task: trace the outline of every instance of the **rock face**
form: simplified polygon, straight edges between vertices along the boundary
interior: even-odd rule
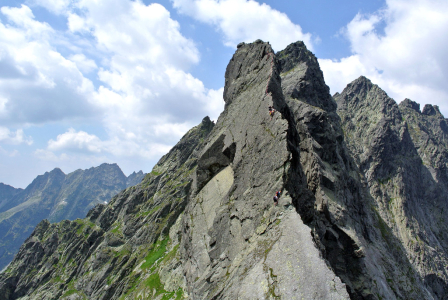
[[[447,272],[448,260],[448,218],[446,214],[448,210],[448,179],[447,175],[448,153],[448,128],[447,123],[436,106],[426,105],[422,113],[419,104],[407,99],[399,105],[377,86],[363,76],[348,85],[341,94],[335,95],[347,143],[357,163],[375,202],[375,207],[387,227],[392,229],[393,233],[405,250],[407,257],[434,298],[441,299],[448,297],[448,276]]]
[[[128,179],[116,164],[103,164],[98,167],[85,170],[78,170],[66,175],[58,168],[37,177],[25,190],[19,189],[11,190],[12,186],[8,190],[12,195],[0,208],[0,269],[4,268],[12,259],[19,249],[21,245],[41,220],[47,219],[51,222],[58,222],[64,219],[72,220],[85,217],[88,211],[97,204],[108,200],[120,191],[128,187],[128,183],[133,183],[143,178],[143,173],[133,173]]]
[[[397,105],[364,78],[348,92],[336,96],[339,107],[330,95],[316,58],[300,41],[275,54],[269,44],[259,40],[251,44],[240,43],[226,70],[224,95],[225,109],[215,125],[207,118],[188,132],[139,184],[120,193],[106,205],[98,205],[89,212],[86,219],[51,224],[43,220],[22,246],[14,261],[0,276],[0,295],[6,299],[332,299],[446,299],[445,278],[440,266],[445,266],[442,227],[409,222],[420,218],[417,203],[428,202],[427,195],[440,197],[423,212],[428,214],[436,204],[444,208],[437,184],[429,195],[417,194],[392,215],[383,204],[384,194],[401,193],[413,169],[404,170],[420,160],[419,152],[435,161],[433,175],[443,177],[442,137],[437,132],[443,125],[435,107],[426,109],[420,123],[429,122],[438,138],[431,147],[421,138],[419,149],[409,152],[413,139]],[[403,236],[417,234],[421,240],[430,229],[434,232],[424,238],[433,241],[426,246],[419,242],[411,249]],[[397,184],[384,188],[388,181],[376,180],[398,165],[402,175],[388,179]],[[356,130],[356,119],[375,118],[363,127],[366,131]],[[279,189],[282,193],[277,206],[272,199]],[[272,117],[267,113],[270,105],[276,110]],[[370,140],[374,133],[379,138]]]
[[[180,252],[185,262],[185,275],[192,299],[267,299],[279,296],[289,299],[303,298],[340,299],[349,298],[345,286],[326,264],[315,245],[309,228],[304,224],[294,208],[301,200],[300,194],[308,196],[298,160],[299,149],[295,140],[297,136],[291,111],[286,102],[282,90],[279,64],[269,44],[258,41],[253,44],[241,44],[227,67],[225,91],[226,108],[209,137],[199,157],[195,180],[195,190],[185,213],[185,230]],[[278,190],[283,190],[278,206],[273,206],[273,197]],[[268,112],[268,106],[273,106],[277,111],[271,120]]]

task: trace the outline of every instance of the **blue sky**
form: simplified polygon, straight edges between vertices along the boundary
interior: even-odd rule
[[[398,102],[407,97],[423,105],[429,103],[438,105],[444,115],[448,116],[448,60],[446,53],[448,42],[448,2],[440,0],[335,1],[321,0],[286,1],[282,0],[261,2],[244,0],[162,0],[158,1],[100,0],[3,0],[0,4],[0,182],[24,188],[38,175],[58,167],[66,173],[99,165],[104,162],[117,163],[127,175],[138,170],[149,172],[160,157],[168,151],[188,129],[196,125],[207,115],[216,120],[223,108],[222,95],[225,69],[239,42],[251,42],[259,38],[272,44],[276,52],[291,43],[301,39],[318,58],[331,93],[340,92],[347,84],[361,75],[367,76]]]

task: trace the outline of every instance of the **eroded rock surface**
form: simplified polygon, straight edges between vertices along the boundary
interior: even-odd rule
[[[182,256],[185,260],[186,277],[190,295],[195,299],[270,299],[276,297],[295,299],[319,297],[323,299],[347,299],[348,295],[345,286],[327,265],[313,241],[309,228],[304,225],[296,211],[290,193],[294,192],[294,197],[300,197],[299,193],[305,193],[306,186],[293,187],[300,176],[295,173],[301,168],[296,157],[299,151],[293,138],[297,137],[291,111],[284,99],[281,83],[279,63],[269,44],[258,41],[252,44],[241,44],[227,67],[224,97],[226,108],[209,137],[198,161],[196,180],[197,195],[191,199],[185,213],[185,231],[181,246]],[[209,185],[217,178],[221,178],[224,171],[228,174],[230,186],[225,185],[225,193],[208,193]],[[272,199],[278,189],[283,191],[279,206],[275,206]],[[268,106],[273,106],[277,111],[271,119],[268,113]]]
[[[370,192],[375,202],[374,208],[385,222],[384,228],[392,228],[393,236],[398,239],[412,265],[418,272],[426,287],[435,299],[446,299],[448,294],[447,285],[447,267],[448,263],[447,248],[447,220],[446,212],[448,207],[447,174],[447,123],[436,107],[429,105],[421,112],[418,104],[408,99],[405,100],[399,105],[382,90],[365,77],[361,77],[348,85],[341,94],[335,95],[347,143],[365,179]]]

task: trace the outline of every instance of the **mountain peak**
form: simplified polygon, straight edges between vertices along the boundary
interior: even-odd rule
[[[407,98],[403,100],[399,105],[400,108],[409,108],[414,110],[415,111],[419,113],[421,113],[420,108],[420,104]]]
[[[65,173],[59,168],[57,167],[55,168],[49,172],[45,172],[46,175],[47,173],[53,175],[65,175]]]
[[[258,73],[259,71],[261,59],[265,57],[268,53],[272,53],[272,58],[274,54],[270,44],[257,39],[256,42],[248,44],[244,43],[240,44],[228,65],[226,69],[225,76],[224,99],[226,107],[231,104],[233,100],[250,87],[249,83],[242,79],[252,73]]]
[[[335,112],[337,107],[335,102],[329,93],[329,88],[325,83],[323,74],[321,70],[317,59],[313,53],[306,48],[305,44],[301,41],[297,41],[276,54],[281,74],[283,94],[286,100],[291,101],[297,100],[322,109],[328,112]]]
[[[440,111],[438,106],[436,105],[426,104],[423,109],[422,114],[429,116],[438,116],[443,117]]]
[[[298,41],[287,46],[284,50],[277,52],[277,56],[279,60],[281,71],[282,73],[287,72],[297,66],[298,63],[302,63],[305,61],[309,63],[316,64],[318,65],[317,59],[307,48],[303,41]]]
[[[348,84],[346,88],[350,89],[352,92],[357,93],[370,90],[374,85],[371,81],[371,80],[364,76],[361,76],[359,77],[350,83]]]

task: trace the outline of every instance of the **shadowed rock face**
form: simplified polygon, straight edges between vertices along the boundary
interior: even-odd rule
[[[377,86],[363,76],[348,85],[341,94],[335,95],[347,143],[362,173],[365,177],[370,193],[375,201],[375,208],[406,251],[406,255],[435,299],[445,299],[448,294],[447,286],[448,242],[447,230],[448,220],[446,214],[448,208],[447,173],[447,123],[436,107],[429,105],[421,112],[418,104],[407,98],[399,105]]]
[[[416,232],[417,226],[408,222],[398,230],[398,219],[387,212],[378,193],[393,193],[374,182],[396,167],[407,168],[420,159],[400,109],[390,98],[364,78],[336,97],[339,107],[330,95],[316,59],[300,41],[274,55],[270,45],[259,40],[250,44],[240,43],[226,70],[224,95],[225,109],[215,125],[207,118],[188,132],[139,184],[120,193],[106,206],[100,205],[91,210],[86,219],[54,224],[42,221],[23,245],[14,261],[0,277],[0,293],[7,299],[57,299],[67,297],[74,299],[179,299],[385,299],[443,299],[446,287],[444,277],[414,259],[400,232]],[[402,205],[401,216],[420,213],[410,199]],[[403,174],[397,177],[396,194],[406,190],[398,180],[412,180]],[[355,121],[366,122],[366,131],[349,131],[358,126]],[[272,198],[279,189],[282,194],[276,207]],[[439,116],[428,109],[424,116],[435,118]],[[272,118],[268,112],[269,105],[277,109]],[[420,114],[410,102],[411,110]],[[373,133],[379,138],[370,140]]]

